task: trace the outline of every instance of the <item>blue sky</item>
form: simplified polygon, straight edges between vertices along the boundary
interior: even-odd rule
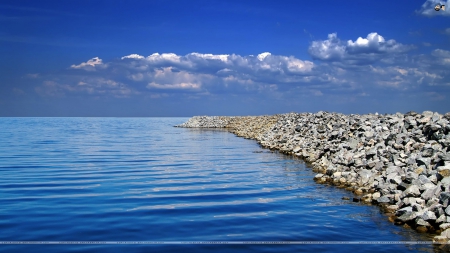
[[[431,110],[443,113],[450,111],[450,1],[425,0],[391,1],[244,1],[175,1],[96,1],[38,1],[2,0],[0,4],[0,116],[182,116],[205,115],[256,115],[295,112],[316,112],[320,110],[347,113],[388,113]],[[434,11],[436,3],[447,5],[446,10]]]

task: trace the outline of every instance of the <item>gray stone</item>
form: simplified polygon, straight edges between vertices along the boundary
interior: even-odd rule
[[[370,170],[363,169],[358,173],[360,177],[360,181],[361,185],[363,185],[369,182],[369,181],[373,174]]]
[[[443,192],[440,194],[439,201],[440,203],[444,203],[446,202],[447,204],[450,198],[450,192]]]
[[[447,238],[450,238],[450,229],[447,229],[443,231],[440,236],[443,236]]]
[[[407,174],[406,172],[405,179],[404,181],[409,184],[411,184],[414,179],[418,179],[418,175],[416,173],[412,172],[408,172]]]
[[[436,221],[436,223],[445,223],[447,220],[447,216],[444,214],[440,216],[439,217]],[[449,222],[448,224],[450,224]]]
[[[431,199],[438,196],[438,195],[441,191],[440,187],[439,186],[435,186],[435,187],[427,189],[421,194],[422,199],[427,200]]]
[[[421,226],[425,226],[427,227],[431,226],[430,223],[420,218],[417,218],[416,220],[416,224]]]
[[[424,166],[428,169],[430,166],[431,159],[430,158],[426,158],[420,157],[415,159],[417,160],[416,161],[418,165],[419,166],[423,165]]]
[[[450,228],[450,223],[443,223],[438,227],[442,230],[446,230],[446,229]]]
[[[373,137],[374,133],[371,131],[366,131],[364,134],[366,138],[369,138]]]
[[[387,196],[384,196],[380,197],[377,199],[376,200],[377,203],[390,203],[391,201]]]
[[[408,206],[409,207],[400,208],[402,209],[397,210],[395,214],[398,216],[400,216],[408,212],[412,212],[412,207]]]
[[[424,175],[420,175],[418,178],[418,179],[422,185],[427,183],[431,183],[431,181]]]
[[[401,220],[404,222],[412,220],[416,218],[417,217],[417,213],[415,212],[407,212],[397,218]]]
[[[406,189],[403,193],[402,195],[408,197],[415,197],[420,196],[420,191],[418,186],[416,185],[412,185]]]
[[[450,177],[444,177],[444,178],[440,180],[442,181],[440,181],[443,186],[445,187],[450,185]]]
[[[432,221],[436,220],[436,216],[434,212],[429,211],[425,211],[422,216],[421,216],[423,220],[427,221],[431,220]]]
[[[427,178],[432,182],[432,183],[437,184],[438,181],[436,175],[432,175]]]

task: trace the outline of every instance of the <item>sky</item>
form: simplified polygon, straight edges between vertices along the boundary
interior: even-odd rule
[[[263,115],[293,112],[390,113],[427,110],[445,113],[450,111],[450,1],[426,0],[319,1],[259,0],[218,1],[212,0],[142,0],[114,1],[88,0],[41,1],[1,0],[0,5],[0,116],[89,117],[145,117],[152,116],[187,117],[197,115]],[[435,11],[436,4],[446,5],[445,10]]]

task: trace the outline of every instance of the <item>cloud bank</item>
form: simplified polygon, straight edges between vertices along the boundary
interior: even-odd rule
[[[402,44],[393,39],[388,39],[373,31],[365,36],[341,40],[336,33],[329,34],[327,39],[312,41],[308,49],[311,59],[300,59],[294,56],[277,55],[265,52],[254,55],[220,54],[207,54],[195,52],[184,55],[172,53],[155,53],[145,56],[133,53],[107,62],[98,57],[71,66],[58,75],[39,75],[43,83],[34,89],[39,95],[60,97],[73,95],[110,96],[118,98],[129,98],[135,96],[145,96],[153,99],[170,96],[186,96],[192,98],[198,98],[203,96],[232,95],[262,95],[278,99],[282,99],[305,96],[315,96],[320,97],[345,93],[348,96],[360,96],[367,97],[376,93],[393,90],[398,91],[420,92],[428,87],[446,87],[450,85],[450,77],[447,70],[450,65],[450,51],[442,49],[435,49],[428,55],[414,53],[415,46]]]

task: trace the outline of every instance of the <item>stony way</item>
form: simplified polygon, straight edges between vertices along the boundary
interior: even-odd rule
[[[226,117],[195,116],[177,127],[190,127],[227,128],[230,132],[242,137],[256,140],[261,146],[299,157],[306,161],[316,173],[314,180],[319,183],[327,183],[353,191],[356,195],[353,200],[379,205],[386,213],[390,214],[390,220],[396,224],[406,226],[421,232],[435,233],[434,242],[450,242],[450,112],[444,115],[434,112],[426,111],[421,114],[414,112],[381,115],[377,114],[360,115],[321,112],[315,113],[292,113],[268,116]]]

